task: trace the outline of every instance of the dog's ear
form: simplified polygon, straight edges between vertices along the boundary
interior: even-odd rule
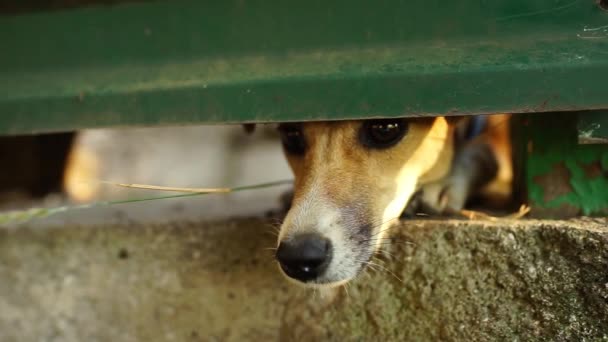
[[[244,124],[242,125],[246,134],[250,134],[254,132],[256,124]]]

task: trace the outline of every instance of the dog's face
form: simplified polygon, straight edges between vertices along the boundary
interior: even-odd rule
[[[343,284],[356,276],[365,266],[381,242],[386,228],[398,218],[419,184],[443,177],[449,170],[452,153],[452,127],[445,118],[392,119],[326,122],[312,122],[297,124],[283,124],[279,126],[285,153],[295,175],[294,194],[292,205],[281,227],[278,240],[277,259],[283,272],[290,278],[307,285],[333,286]]]

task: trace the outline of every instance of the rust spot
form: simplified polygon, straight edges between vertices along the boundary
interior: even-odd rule
[[[597,160],[587,164],[581,163],[579,163],[579,164],[583,170],[586,178],[591,179],[602,177],[603,174],[601,165],[599,160]]]
[[[543,200],[544,202],[548,202],[558,197],[571,193],[574,190],[570,184],[570,179],[571,175],[570,171],[563,162],[555,164],[550,172],[543,175],[534,176],[533,181],[542,188],[544,193]]]
[[[545,99],[547,100],[543,101],[541,105],[539,106],[538,111],[544,111],[544,110],[550,99]]]

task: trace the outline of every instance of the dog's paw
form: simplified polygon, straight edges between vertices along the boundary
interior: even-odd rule
[[[420,213],[424,213],[424,210],[422,200],[422,191],[418,191],[409,199],[408,203],[400,216],[400,219],[407,219],[416,217]]]
[[[456,214],[465,207],[468,196],[468,192],[465,185],[457,179],[449,178],[441,181],[425,185],[421,190],[421,205],[424,211],[433,214]]]

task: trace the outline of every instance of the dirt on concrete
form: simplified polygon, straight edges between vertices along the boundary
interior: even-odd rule
[[[391,229],[392,243],[374,258],[375,270],[369,269],[347,287],[325,295],[296,287],[282,278],[273,259],[275,241],[273,223],[255,219],[209,223],[186,222],[158,225],[130,223],[114,226],[60,226],[52,228],[21,227],[0,230],[0,341],[257,341],[266,340],[303,341],[307,340],[354,341],[483,341],[488,340],[533,341],[608,340],[608,219],[580,219],[569,221],[406,221]]]

